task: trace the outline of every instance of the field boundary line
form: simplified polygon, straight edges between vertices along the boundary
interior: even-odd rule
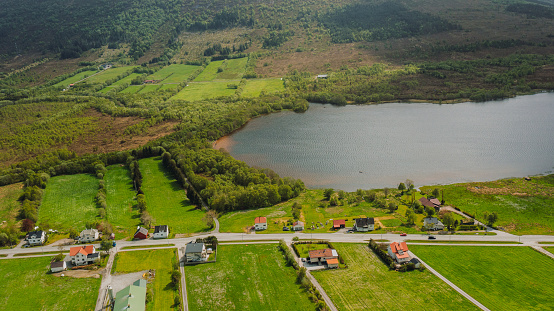
[[[410,251],[407,252],[413,257],[419,260],[422,264],[426,266],[429,271],[442,280],[467,299],[482,310],[486,311],[490,311],[489,309],[475,299],[442,275],[435,270]]]

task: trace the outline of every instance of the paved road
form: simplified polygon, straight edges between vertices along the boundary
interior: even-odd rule
[[[112,278],[111,271],[117,250],[115,248],[109,251],[109,256],[110,256],[106,265],[104,272],[102,273],[101,284],[99,289],[99,293],[95,309],[96,311],[100,311],[104,309],[105,301],[107,293],[107,286],[112,283]]]
[[[471,302],[481,309],[485,311],[490,311],[490,310],[479,302],[464,291],[458,287],[435,270],[410,251],[408,253],[413,257],[418,259],[421,263],[425,265],[428,270],[446,283],[459,293],[469,300]]]

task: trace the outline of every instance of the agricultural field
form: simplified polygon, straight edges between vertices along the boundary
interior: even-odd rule
[[[41,206],[39,208],[38,224],[49,224],[52,229],[64,229],[73,228],[79,231],[85,228],[85,223],[90,223],[96,220],[98,215],[98,210],[95,201],[95,197],[99,187],[98,179],[95,176],[87,174],[78,174],[74,175],[69,175],[57,176],[50,178],[45,189]]]
[[[83,79],[96,73],[98,72],[94,70],[92,71],[84,71],[79,73],[60,82],[54,85],[56,87],[62,86],[66,87]]]
[[[169,90],[177,89],[180,86],[177,84],[163,84],[159,89],[160,91]]]
[[[131,85],[129,86],[120,92],[123,93],[134,94],[140,91],[143,87],[143,85]]]
[[[178,64],[173,64],[168,66],[161,69],[153,74],[146,77],[146,80],[162,80],[162,84],[173,83],[180,83],[189,79],[193,73],[201,67],[199,66],[188,65]]]
[[[240,96],[247,97],[259,97],[262,92],[267,93],[272,93],[284,91],[284,84],[281,78],[275,79],[255,79],[247,80],[246,84]]]
[[[219,97],[224,96],[231,96],[235,94],[236,90],[235,88],[231,88],[227,85],[232,84],[237,84],[241,81],[235,80],[228,80],[226,81],[202,82],[198,82],[191,83],[177,94],[170,99],[173,99],[190,101],[194,101]]]
[[[410,245],[410,250],[441,274],[485,306],[491,310],[554,310],[554,289],[551,276],[554,266],[554,260],[528,247],[490,247],[468,246],[434,246]]]
[[[528,182],[522,178],[505,179],[488,182],[480,182],[457,184],[443,186],[421,187],[422,190],[427,192],[435,188],[444,190],[445,203],[459,208],[463,211],[475,216],[482,221],[484,212],[497,212],[498,220],[495,225],[503,228],[509,233],[522,235],[533,234],[554,234],[554,209],[550,208],[554,205],[554,175],[545,176],[533,177]]]
[[[125,77],[124,78],[117,81],[110,85],[113,86],[118,86],[124,84],[130,84],[132,80],[139,76],[141,76],[141,74],[137,73],[131,73],[131,74]]]
[[[14,223],[21,207],[21,204],[18,200],[19,196],[23,193],[23,183],[17,183],[0,187],[0,226],[3,221],[6,221],[8,223]]]
[[[123,67],[113,67],[109,69],[105,70],[102,71],[92,77],[89,78],[85,80],[85,82],[91,84],[96,83],[100,83],[100,84],[104,83],[109,80],[114,79],[115,79],[120,75],[127,72],[132,70],[138,66],[125,66]]]
[[[140,91],[137,93],[141,94],[150,92],[154,92],[158,90],[160,87],[160,85],[144,85]]]
[[[114,89],[114,87],[112,86],[108,86],[104,88],[99,91],[98,92],[98,93],[105,94]]]
[[[283,257],[276,244],[254,244],[250,245],[218,245],[217,262],[213,263],[193,266],[185,266],[188,301],[190,310],[315,310],[315,305],[311,302],[303,289],[295,283],[296,275],[294,268],[286,266]]]
[[[3,281],[0,285],[0,310],[7,310],[50,310],[54,311],[77,310],[94,310],[99,290],[101,279],[89,278],[58,277],[48,274],[51,258],[47,257],[10,259],[0,260],[0,277]]]
[[[333,301],[339,310],[366,310],[370,309],[385,310],[477,310],[479,309],[445,283],[428,271],[421,272],[417,270],[405,273],[392,271],[364,244],[353,244],[333,243],[348,267],[347,269],[316,271],[312,273]]]
[[[248,58],[240,58],[238,59],[232,59],[216,61],[211,62],[194,80],[195,82],[210,81],[224,79],[241,79],[245,71]]]
[[[112,224],[117,239],[132,235],[140,223],[138,207],[136,209],[135,193],[129,171],[125,166],[119,165],[114,165],[107,167],[108,171],[104,177],[106,184],[106,197],[107,207],[106,212],[107,220]]]
[[[174,177],[163,165],[161,158],[154,158],[140,159],[139,165],[143,178],[143,182],[142,189],[146,198],[147,210],[155,220],[153,224],[160,225],[169,225],[170,229],[175,233],[191,233],[208,231],[208,229],[202,219],[205,213],[201,209],[197,209],[195,205],[192,205],[186,196],[185,190],[183,190],[179,183]]]
[[[171,284],[171,273],[174,265],[177,261],[176,249],[163,249],[159,250],[153,250],[133,251],[119,252],[114,263],[115,267],[115,273],[128,273],[137,272],[145,270],[155,270],[155,277],[153,282],[146,287],[152,287],[153,291],[153,301],[147,304],[146,310],[150,311],[159,310],[180,310],[179,307],[174,308],[174,299],[179,296],[179,291],[174,290]]]

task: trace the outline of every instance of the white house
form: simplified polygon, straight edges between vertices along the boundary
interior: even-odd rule
[[[257,217],[255,218],[255,222],[254,229],[257,230],[266,230],[267,228],[267,221],[266,217]]]
[[[66,262],[64,261],[61,261],[57,262],[51,262],[51,272],[54,273],[66,270],[67,268]]]
[[[158,225],[160,226],[155,226],[154,235],[153,233],[153,238],[156,239],[168,238],[169,234],[169,229],[167,225]]]
[[[328,262],[328,260],[334,259],[338,259],[338,254],[336,250],[334,249],[326,248],[328,249],[323,249],[313,250],[309,251],[309,262],[312,263],[316,263],[320,265]]]
[[[90,264],[95,262],[100,259],[99,253],[95,252],[95,247],[92,245],[85,246],[79,246],[70,248],[70,256],[72,264],[77,266],[82,265]]]
[[[79,242],[84,243],[89,243],[98,240],[99,236],[99,233],[97,229],[84,229],[80,234],[79,238]]]
[[[357,220],[356,218],[353,228],[355,231],[362,232],[373,231],[374,229],[374,218],[358,218]]]
[[[34,232],[29,232],[27,238],[29,245],[33,246],[37,245],[41,245],[45,242],[46,238],[46,233],[43,231],[32,231]]]
[[[424,218],[423,226],[427,229],[430,230],[443,230],[445,226],[444,225],[444,224],[435,217],[426,217],[428,218]]]
[[[206,261],[208,257],[207,255],[207,251],[204,243],[190,243],[186,245],[185,252],[185,257],[187,262],[191,262]]]
[[[410,261],[411,258],[408,253],[408,247],[406,243],[407,242],[396,243],[398,242],[394,242],[389,245],[387,250],[389,255],[394,260],[399,264],[404,263]]]
[[[304,230],[304,223],[301,221],[297,221],[293,223],[292,231],[293,230],[294,231],[300,231]]]

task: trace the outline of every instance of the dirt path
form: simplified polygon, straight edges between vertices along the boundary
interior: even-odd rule
[[[183,303],[182,309],[183,311],[187,311],[189,310],[188,305],[188,300],[186,284],[186,279],[185,275],[184,262],[180,260],[179,261],[179,267],[181,274],[181,285],[182,305]],[[184,256],[183,252],[183,248],[178,248],[178,253],[177,251],[178,257],[179,259],[183,257]]]
[[[554,254],[553,254],[546,250],[542,247],[538,246],[531,246],[531,247],[539,252],[544,254],[553,259],[554,259]]]

